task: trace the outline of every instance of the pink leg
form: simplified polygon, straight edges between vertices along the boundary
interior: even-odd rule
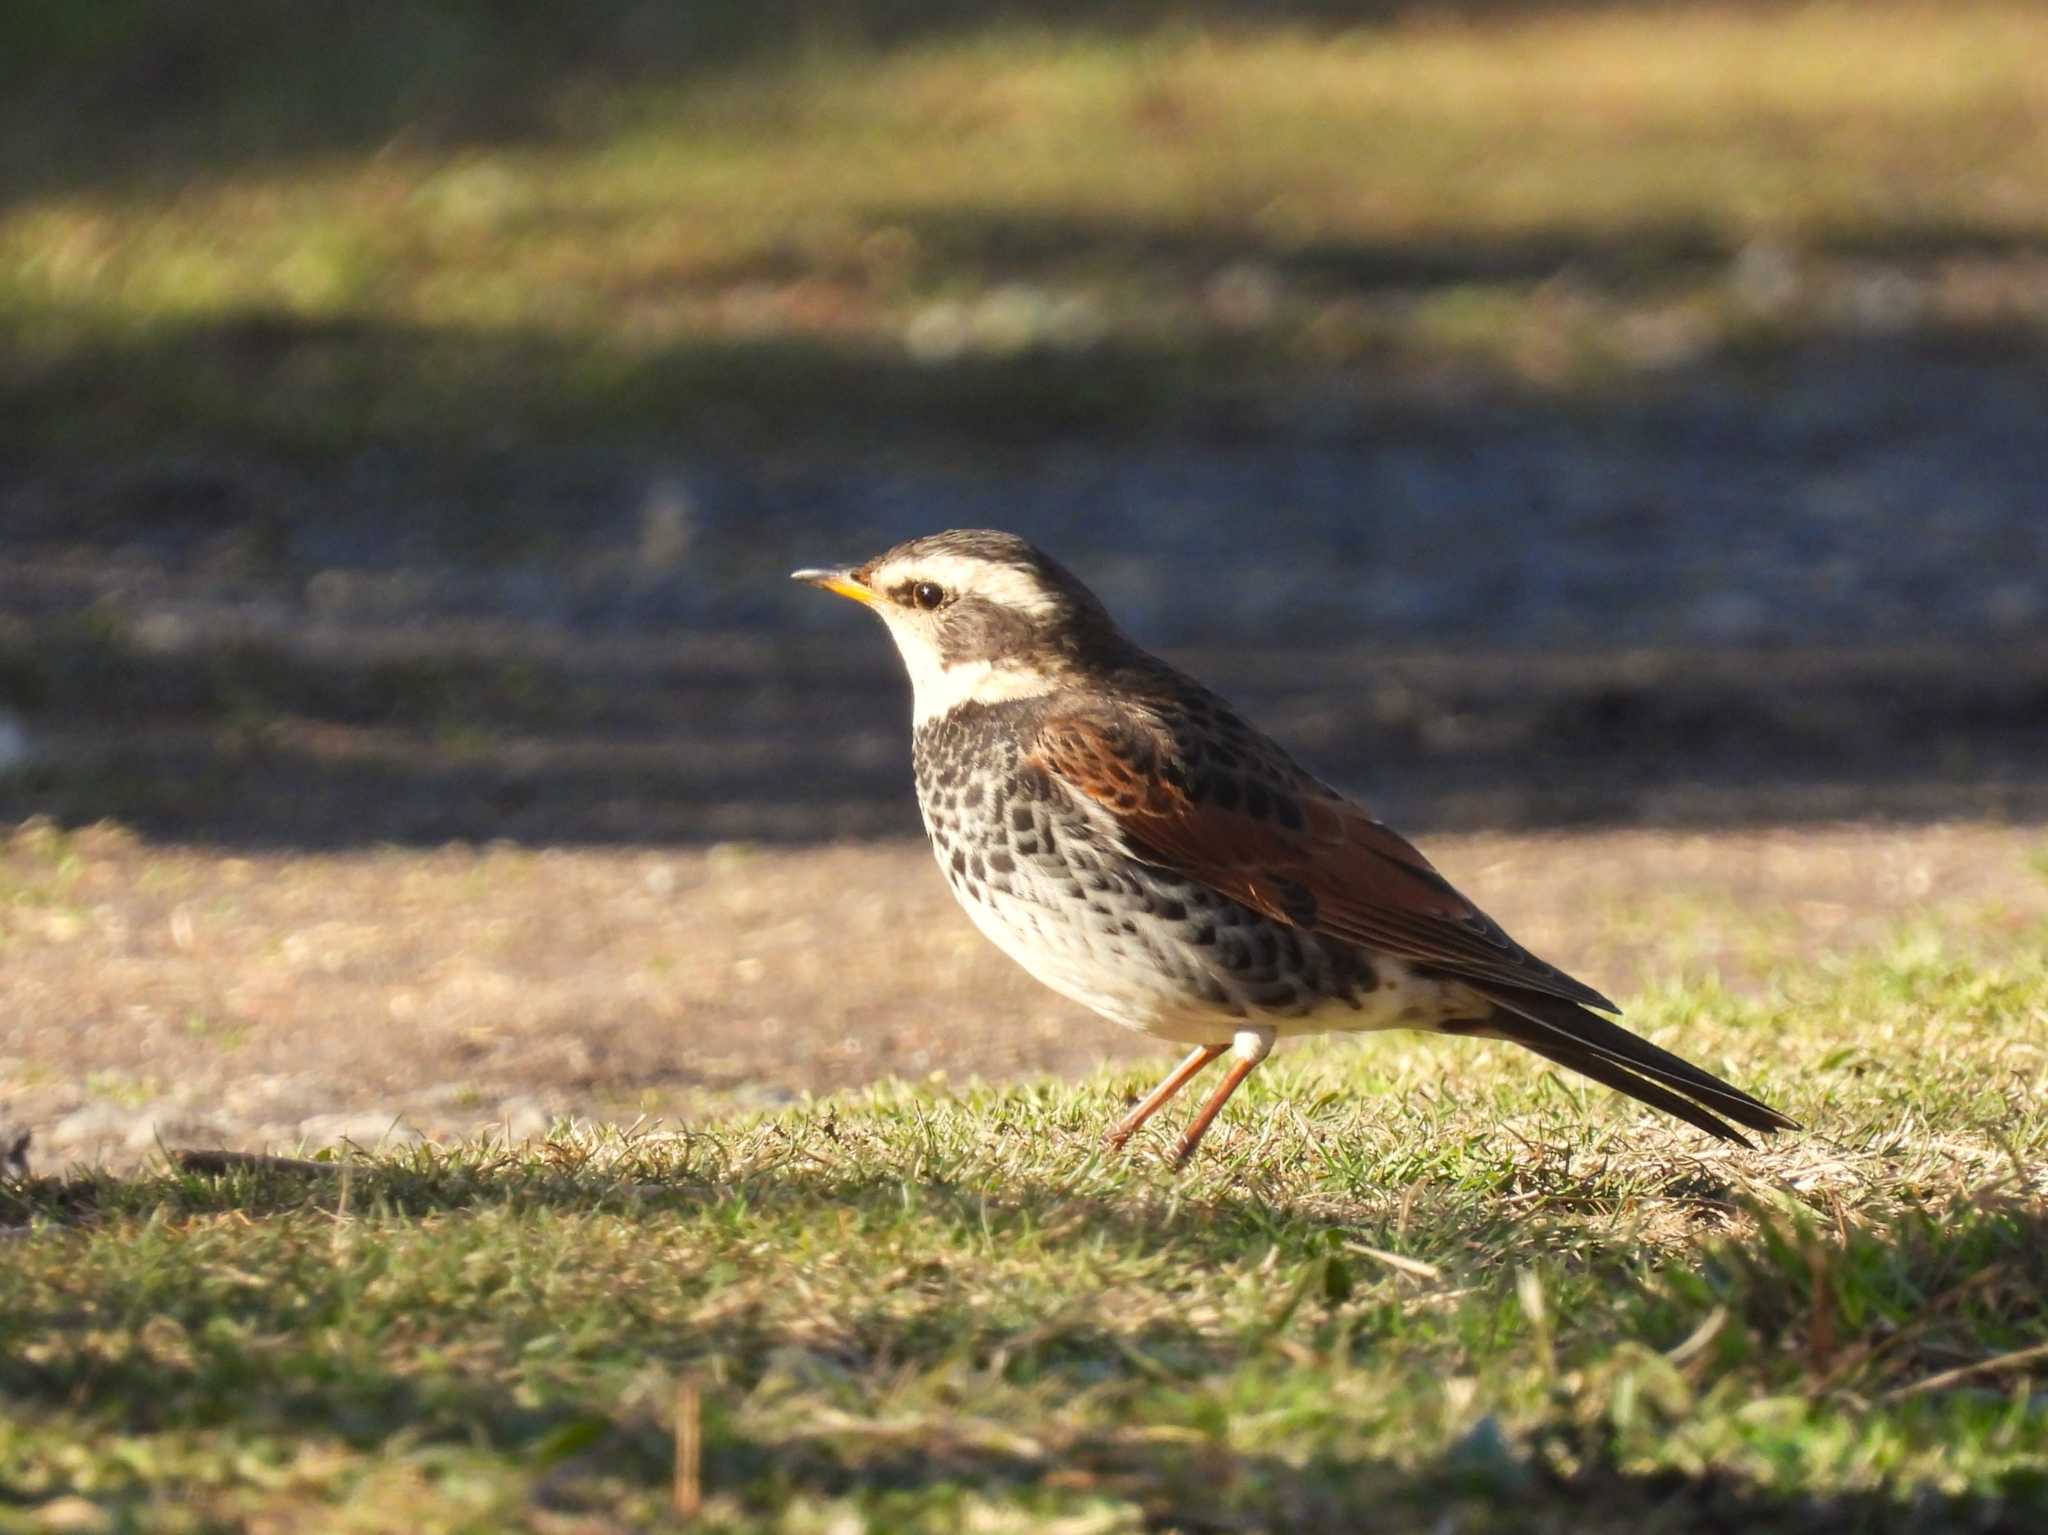
[[[1157,1087],[1120,1120],[1104,1137],[1105,1144],[1113,1149],[1121,1149],[1138,1129],[1196,1075],[1224,1052],[1227,1046],[1199,1046]]]
[[[1273,1033],[1262,1030],[1245,1030],[1238,1033],[1233,1050],[1235,1058],[1225,1077],[1191,1122],[1176,1148],[1175,1166],[1184,1166],[1191,1158],[1213,1122],[1227,1101],[1271,1049],[1274,1039]]]

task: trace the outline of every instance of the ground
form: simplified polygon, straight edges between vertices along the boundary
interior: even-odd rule
[[[570,8],[110,0],[0,14],[0,1271],[0,1530],[852,1530],[2019,1531],[2048,1526],[2048,1081],[2047,582],[2048,10],[2021,0],[1572,4],[1559,0],[1146,0],[589,2]],[[1096,1137],[1165,1060],[1038,989],[977,940],[912,836],[903,689],[881,634],[783,576],[948,524],[1010,527],[1071,562],[1126,620],[1407,831],[1520,938],[1622,1000],[1634,1025],[1786,1108],[1804,1130],[1729,1150],[1503,1046],[1399,1036],[1283,1048],[1178,1175],[1161,1130],[1106,1158]]]
[[[1038,986],[989,946],[958,911],[921,841],[800,850],[730,844],[705,849],[531,850],[508,846],[322,854],[223,853],[152,846],[111,828],[68,833],[34,823],[17,832],[3,860],[7,965],[0,1044],[9,1079],[0,1114],[38,1131],[43,1166],[81,1156],[131,1166],[165,1144],[281,1149],[350,1136],[367,1147],[641,1117],[688,1124],[889,1079],[960,1082],[1078,1075],[1108,1060],[1165,1063],[1163,1048],[1117,1030]],[[1438,863],[1525,943],[1616,996],[1707,982],[1753,998],[1813,965],[1920,931],[2009,950],[2048,919],[2039,835],[2004,826],[1967,825],[1694,833],[1623,831],[1563,836],[1458,835],[1428,840]]]
[[[2047,862],[2038,832],[1983,826],[1442,839],[1440,860],[1529,941],[1620,995],[1634,1024],[1784,1107],[1806,1126],[1752,1152],[1716,1145],[1507,1047],[1399,1036],[1283,1050],[1182,1174],[1165,1166],[1163,1130],[1105,1157],[1098,1134],[1163,1061],[1086,1067],[1129,1043],[1016,975],[971,933],[918,846],[528,853],[514,849],[244,857],[151,848],[116,830],[23,829],[6,855],[10,1069],[57,1124],[110,1130],[109,1173],[63,1175],[56,1128],[37,1176],[0,1185],[0,1528],[728,1529],[1560,1529],[2030,1529],[2048,1514],[2048,1427],[2030,1390],[2048,1346]],[[305,1130],[359,1139],[331,1161],[172,1171],[153,1139],[293,1150]],[[702,1508],[675,1513],[678,1466]]]

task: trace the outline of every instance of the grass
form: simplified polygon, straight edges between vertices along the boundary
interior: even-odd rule
[[[1660,846],[1653,899],[1616,897],[1582,952],[1649,951],[1631,1020],[1786,1107],[1813,1128],[1756,1154],[1724,1152],[1499,1048],[1405,1038],[1289,1051],[1262,1072],[1188,1173],[1097,1153],[1095,1135],[1145,1079],[1132,1068],[997,1088],[900,1081],[759,1116],[347,1157],[321,1173],[264,1167],[0,1180],[0,1530],[606,1530],[671,1525],[678,1400],[702,1404],[702,1528],[794,1530],[1746,1530],[2034,1528],[2047,1518],[2048,945],[1997,900],[1868,949],[1734,879],[1714,898]],[[1030,5],[966,26],[920,0],[836,5],[837,36],[785,27],[789,6],[731,7],[584,7],[576,34],[472,4],[364,4],[279,22],[270,7],[114,1],[0,18],[0,454],[14,474],[81,468],[77,486],[9,501],[10,530],[61,541],[248,523],[216,556],[251,578],[284,564],[286,513],[240,516],[222,454],[330,460],[392,445],[436,458],[434,507],[405,507],[434,550],[467,560],[546,547],[480,461],[623,446],[749,454],[1284,429],[1339,404],[1511,391],[1595,405],[1701,368],[1759,369],[1807,348],[1967,347],[1989,367],[2036,367],[2048,303],[2048,14],[2022,2],[1460,6],[1416,22],[1341,0],[1198,24],[1155,9],[1117,27]],[[750,1086],[774,1051],[843,1080],[871,1060],[952,1059],[963,1019],[999,1019],[1041,1064],[1073,1021],[951,925],[921,853],[578,855],[497,851],[209,860],[39,828],[9,846],[1,895],[7,1090],[137,1107],[287,1071],[366,1094],[469,1083],[450,1118],[485,1118],[512,1073],[673,1109],[677,1075]],[[218,825],[307,828],[305,803],[240,764],[335,752],[359,802],[410,793],[419,772],[298,727],[385,723],[439,760],[617,722],[570,677],[513,661],[416,658],[350,671],[249,645],[202,667],[164,660],[112,618],[0,631],[0,690],[16,703],[201,722],[222,747],[112,760],[120,807],[219,804]],[[655,835],[614,772],[543,780],[610,837]],[[1558,852],[1522,849],[1523,914],[1559,924]],[[65,766],[28,790],[88,819],[113,792]],[[700,902],[694,949],[668,923],[676,900]],[[377,511],[355,492],[326,503],[337,526]],[[867,895],[846,924],[821,893]]]
[[[1677,981],[1636,1000],[1632,1021],[1777,1101],[1812,1128],[1753,1154],[1708,1145],[1499,1049],[1403,1037],[1287,1052],[1256,1078],[1191,1171],[1168,1173],[1155,1138],[1127,1159],[1098,1153],[1098,1131],[1142,1081],[1131,1072],[997,1089],[897,1083],[736,1122],[554,1136],[544,1147],[454,1146],[339,1161],[329,1173],[172,1171],[0,1184],[0,1528],[594,1530],[668,1526],[679,1383],[701,1401],[703,1514],[694,1529],[1015,1529],[1906,1530],[2029,1528],[2048,1513],[2048,1420],[2037,1394],[2048,1337],[2048,944],[1988,959],[1959,934],[1919,930],[1864,954],[1793,970],[1751,1001]]]
[[[2006,353],[2048,317],[2037,257],[2048,214],[2048,87],[2029,63],[2048,48],[2048,17],[2030,4],[1538,8],[1451,25],[1314,22],[907,28],[897,42],[712,49],[694,35],[642,39],[606,10],[548,72],[547,36],[456,7],[335,26],[318,85],[279,100],[273,29],[171,8],[47,43],[50,65],[3,109],[17,194],[0,208],[0,410],[16,445],[60,457],[191,442],[321,455],[390,442],[487,448],[540,439],[812,445],[1177,430],[1289,417],[1311,395],[1453,372],[1568,395],[1707,361],[1844,336],[1954,341]],[[144,81],[95,135],[56,135],[51,106],[126,70]],[[152,38],[190,73],[146,68]],[[293,61],[324,41],[292,34]]]

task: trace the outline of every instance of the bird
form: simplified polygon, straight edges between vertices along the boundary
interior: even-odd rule
[[[984,936],[1039,981],[1117,1024],[1189,1049],[1176,1068],[1105,1134],[1118,1150],[1197,1075],[1228,1053],[1228,1069],[1177,1140],[1172,1161],[1185,1166],[1229,1099],[1283,1036],[1405,1028],[1512,1042],[1731,1143],[1753,1145],[1737,1126],[1764,1133],[1799,1127],[1768,1104],[1611,1021],[1617,1004],[1518,944],[1398,833],[1305,768],[1216,694],[1128,638],[1096,595],[1062,565],[1019,536],[992,530],[951,530],[910,539],[856,565],[797,569],[791,578],[866,605],[888,628],[911,680],[915,793],[932,849],[957,901]]]

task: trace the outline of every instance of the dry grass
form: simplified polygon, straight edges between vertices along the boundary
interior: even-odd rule
[[[534,851],[505,848],[232,857],[143,845],[110,828],[68,835],[32,826],[1,857],[0,1116],[46,1126],[77,1106],[101,1102],[131,1111],[98,1146],[45,1144],[45,1157],[94,1152],[131,1162],[160,1134],[175,1143],[289,1147],[308,1116],[386,1114],[434,1135],[473,1133],[498,1119],[508,1099],[568,1117],[692,1116],[896,1077],[1006,1080],[1158,1052],[1039,988],[984,943],[955,909],[921,844],[883,844],[798,852],[730,846],[706,850]],[[1437,861],[1529,945],[1622,997],[1713,985],[1741,997],[1776,996],[1814,964],[1925,930],[1994,958],[2025,942],[2048,913],[2048,884],[2025,861],[2034,838],[2005,828],[1958,826],[1698,835],[1622,832],[1566,837],[1453,836],[1429,842]],[[121,1123],[158,1125],[130,1148]]]
[[[1838,968],[1797,1013],[1668,997],[1651,1014],[1817,1127],[1764,1152],[1729,1152],[1558,1085],[1504,1054],[1404,1043],[1292,1055],[1254,1088],[1189,1174],[1164,1170],[1151,1145],[1105,1161],[1094,1135],[1141,1077],[975,1091],[891,1088],[689,1133],[580,1134],[516,1152],[477,1146],[336,1164],[327,1177],[272,1170],[0,1185],[0,1217],[23,1225],[0,1251],[0,1479],[31,1529],[45,1510],[131,1529],[622,1529],[664,1524],[679,1379],[701,1400],[703,1521],[727,1530],[1135,1528],[1580,1530],[2024,1528],[2043,1514],[2048,1437],[2032,1393],[2048,1325],[2048,1144],[2039,965],[1963,966],[1932,948]]]
[[[1629,1530],[2025,1529],[2048,1513],[2048,1427],[2034,1394],[2048,1342],[2048,880],[2037,832],[1981,827],[1730,835],[1443,839],[1440,861],[1535,944],[1623,993],[1635,1024],[1779,1103],[1810,1127],[1754,1152],[1727,1149],[1499,1046],[1397,1035],[1289,1050],[1255,1077],[1185,1175],[1163,1166],[1161,1132],[1110,1158],[1095,1139],[1153,1066],[990,1087],[961,1079],[1091,1060],[1111,1036],[1035,991],[974,939],[916,848],[540,855],[503,850],[237,860],[28,827],[4,857],[9,1072],[133,1092],[127,1072],[188,1073],[215,1102],[280,1066],[361,1101],[400,1102],[435,1078],[530,1086],[588,1111],[650,1089],[655,1108],[708,1107],[735,1083],[828,1087],[931,1053],[956,1074],[845,1091],[770,1112],[620,1128],[558,1126],[544,1145],[470,1141],[333,1161],[0,1181],[0,1529],[596,1531],[671,1525],[679,1381],[700,1403],[697,1529]],[[231,1027],[179,1028],[187,1004]]]
[[[1563,391],[1820,336],[1962,336],[2009,343],[2048,318],[2038,244],[2048,213],[2048,87],[2032,64],[2048,47],[2039,6],[1973,2],[1557,8],[1473,25],[1165,27],[1118,34],[997,27],[877,51],[801,50],[662,85],[658,63],[626,83],[534,82],[540,130],[454,149],[398,123],[371,145],[196,166],[186,178],[82,177],[0,206],[0,313],[12,358],[0,381],[16,429],[41,452],[190,436],[323,451],[389,441],[754,433],[775,444],[1172,426],[1215,406],[1439,379],[1447,367]],[[210,143],[280,114],[261,56],[179,127]],[[230,54],[264,34],[228,29],[212,45]],[[20,133],[53,116],[25,94]]]
[[[606,1531],[679,1526],[671,1489],[695,1483],[695,1530],[1604,1532],[2038,1529],[2047,1521],[2048,861],[2040,828],[1986,825],[1431,839],[1431,855],[1522,939],[1626,1001],[1631,1023],[1786,1107],[1808,1130],[1731,1151],[1500,1046],[1399,1036],[1291,1048],[1257,1075],[1185,1175],[1161,1166],[1158,1134],[1109,1159],[1095,1137],[1157,1066],[1141,1045],[1040,991],[976,938],[917,845],[224,852],[33,823],[0,848],[0,1120],[37,1127],[34,1178],[0,1169],[0,1531]],[[2048,311],[2048,15],[2037,5],[1886,3],[1545,8],[1460,24],[936,28],[890,47],[737,52],[675,84],[654,67],[592,80],[470,7],[406,7],[397,51],[212,6],[132,10],[136,110],[79,111],[106,83],[90,28],[47,79],[0,62],[0,449],[21,471],[15,514],[63,539],[74,523],[34,476],[84,465],[88,513],[125,527],[94,477],[119,455],[263,455],[311,468],[397,444],[459,481],[470,450],[798,454],[1079,432],[1243,430],[1510,387],[1577,403],[1666,377],[1697,387],[1809,342],[1958,347],[2023,379]],[[653,836],[635,764],[698,749],[659,833],[696,838],[758,810],[721,786],[761,765],[724,741],[620,743],[540,672],[476,673],[398,664],[361,686],[276,665],[127,668],[88,619],[69,655],[17,644],[7,683],[116,719],[197,688],[194,739],[64,758],[32,803],[170,809],[220,827],[332,831],[382,795],[504,790],[505,778],[407,776],[396,761],[517,763],[532,729],[615,772],[510,784],[585,809],[588,836]],[[546,549],[488,494],[441,532],[468,557]],[[1998,786],[1961,744],[1900,803],[1990,806]],[[879,775],[901,737],[824,711],[850,767]],[[154,1143],[313,1151],[318,1161],[173,1165]],[[1858,713],[1823,679],[1792,700],[1809,746]],[[1439,796],[1504,792],[1435,771],[1453,755],[1537,756],[1500,731],[1418,771]],[[428,1139],[360,1154],[314,1143],[399,1120]],[[370,110],[410,99],[447,107],[446,134]],[[277,557],[274,526],[223,554],[244,574]]]

